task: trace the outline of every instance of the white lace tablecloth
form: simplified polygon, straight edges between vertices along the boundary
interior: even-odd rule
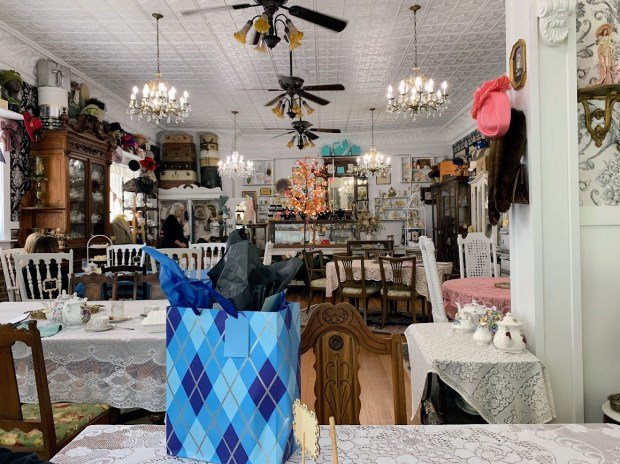
[[[418,293],[429,300],[429,294],[425,270],[423,264],[416,264],[415,288]],[[329,262],[326,266],[326,296],[330,297],[334,291],[338,290],[338,279],[334,262]],[[364,264],[366,280],[381,282],[380,263],[369,260],[365,260]],[[442,282],[444,276],[450,274],[453,266],[451,262],[437,262],[440,282]],[[361,279],[361,261],[353,261],[353,271],[355,279]],[[403,267],[404,280],[408,281],[411,276],[410,272],[411,268]],[[391,281],[391,266],[386,267],[386,279]],[[344,280],[344,273],[341,267],[341,280]]]
[[[125,313],[133,318],[106,332],[88,332],[81,328],[64,328],[58,333],[42,340],[51,400],[55,402],[67,401],[96,403],[103,402],[119,408],[141,408],[154,412],[164,411],[166,406],[165,333],[150,333],[142,328],[140,314],[145,306],[157,306],[165,309],[168,300],[151,301],[124,301]],[[36,388],[30,351],[23,343],[17,343],[14,348],[21,401],[29,403],[37,402]],[[36,301],[15,303],[0,303],[0,323],[22,314],[27,310],[40,309],[42,305]],[[99,302],[107,306],[103,314],[109,314],[110,302]],[[38,321],[39,326],[48,322]]]
[[[336,426],[340,464],[476,464],[589,463],[617,462],[620,458],[620,426],[607,424],[586,424],[582,425],[471,425],[449,426]],[[167,456],[165,449],[165,426],[136,425],[132,426],[90,426],[54,457],[51,461],[57,464],[147,464],[198,463],[198,461]],[[317,460],[307,459],[308,464],[331,464],[332,451],[328,428],[321,425],[320,454]],[[296,452],[287,463],[301,463],[300,453]]]
[[[459,393],[490,424],[526,424],[547,423],[555,418],[555,409],[549,376],[541,361],[528,351],[517,354],[511,354],[497,349],[492,345],[480,346],[473,341],[471,333],[463,334],[452,331],[450,323],[411,324],[405,332],[408,344],[411,367],[412,402],[414,415],[422,398],[428,372],[436,373],[443,382]]]

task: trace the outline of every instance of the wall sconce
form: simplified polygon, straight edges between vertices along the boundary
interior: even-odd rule
[[[620,100],[620,85],[614,84],[606,85],[589,88],[578,89],[578,101],[582,104],[584,111],[586,128],[594,141],[596,146],[600,147],[607,134],[611,127],[613,107],[616,101]],[[600,108],[590,109],[590,102],[595,100],[605,101],[604,110]],[[593,119],[603,120],[603,124],[599,124],[593,127]]]

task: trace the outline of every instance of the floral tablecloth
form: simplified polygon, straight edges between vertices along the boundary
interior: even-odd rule
[[[446,312],[450,318],[454,318],[457,311],[457,302],[463,305],[469,303],[473,300],[488,307],[494,306],[504,313],[510,311],[511,303],[511,289],[494,287],[496,283],[508,283],[510,278],[506,277],[486,278],[488,277],[477,277],[472,278],[454,279],[443,282],[442,287],[442,291]]]
[[[88,332],[81,328],[65,328],[51,337],[42,339],[49,389],[52,402],[80,402],[95,403],[102,402],[118,408],[141,408],[154,412],[166,411],[165,333],[148,333],[141,325],[142,319],[139,315],[145,306],[156,306],[164,308],[169,304],[167,300],[148,301],[124,301],[125,311],[133,319],[118,324],[114,329],[104,332]],[[30,352],[23,343],[17,343],[14,348],[21,401],[28,403],[38,402]],[[27,310],[41,309],[41,302],[20,302],[16,303],[0,303],[0,323],[22,314]],[[105,314],[109,314],[110,302],[100,302],[106,306]],[[45,320],[37,324],[47,324]]]
[[[416,264],[415,286],[418,293],[429,300],[429,295],[427,281],[424,266],[420,264]],[[338,290],[338,280],[334,261],[326,264],[326,296],[330,297],[334,291]],[[370,260],[365,260],[364,264],[366,280],[381,282],[380,263]],[[442,281],[444,276],[450,274],[453,266],[451,262],[437,262],[440,281]],[[354,277],[361,280],[361,261],[354,261],[353,264]],[[411,276],[410,272],[411,268],[404,267],[404,279],[408,280]],[[386,279],[391,280],[391,268],[386,268]],[[341,268],[341,279],[344,279],[344,274]]]
[[[495,348],[493,344],[482,346],[475,343],[471,333],[462,334],[453,331],[450,323],[411,324],[405,332],[408,344],[411,367],[412,402],[414,415],[422,398],[428,372],[436,373],[443,382],[459,393],[490,424],[525,424],[546,423],[556,418],[555,409],[549,376],[541,361],[534,355],[527,351],[517,354],[508,353]]]
[[[472,425],[450,426],[336,426],[339,462],[343,464],[463,464],[502,463],[509,464],[554,463],[588,463],[617,462],[620,458],[620,426],[605,424],[585,424],[581,425]],[[148,464],[197,463],[198,461],[167,456],[165,448],[165,426],[136,425],[132,426],[90,426],[54,457],[51,461],[57,464]],[[308,464],[331,464],[332,451],[328,427],[320,426],[320,454],[317,460],[307,459]],[[288,463],[301,463],[299,450],[289,459]]]

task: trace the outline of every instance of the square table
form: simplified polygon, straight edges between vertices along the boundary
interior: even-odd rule
[[[477,425],[441,426],[336,426],[339,454],[339,462],[343,464],[438,464],[509,463],[514,464],[579,462],[584,463],[617,462],[620,456],[620,426],[607,424],[585,424],[581,425]],[[165,426],[135,425],[131,426],[89,426],[51,460],[55,464],[166,464],[180,463],[196,464],[201,461],[166,456]],[[321,453],[316,461],[307,458],[307,464],[330,464],[332,452],[328,427],[321,425],[319,442]],[[300,453],[296,451],[287,463],[301,463]]]
[[[408,344],[411,367],[412,402],[414,414],[422,399],[428,373],[435,373],[446,384],[458,393],[490,424],[523,424],[546,423],[552,421],[556,415],[549,375],[542,363],[536,356],[527,351],[515,355],[498,349],[492,344],[481,346],[474,341],[471,333],[460,333],[453,331],[451,323],[411,324],[405,332]]]

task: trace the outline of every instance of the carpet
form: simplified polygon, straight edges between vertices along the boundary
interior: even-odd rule
[[[394,334],[394,333],[403,335],[407,327],[413,323],[411,314],[401,311],[395,314],[393,313],[389,314],[388,320],[385,326],[381,327],[382,314],[380,309],[368,309],[367,316],[367,326],[372,333],[388,335]],[[301,327],[303,328],[308,322],[313,311],[319,304],[314,304],[308,310],[302,309],[301,314]],[[361,310],[360,313],[363,318],[363,313]]]

